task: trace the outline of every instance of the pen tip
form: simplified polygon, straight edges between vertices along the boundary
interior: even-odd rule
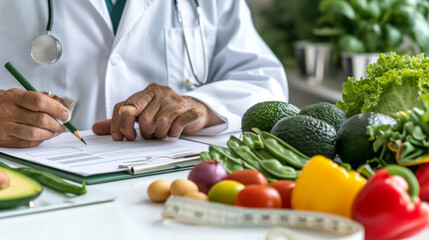
[[[82,139],[84,138],[80,138],[81,141],[86,145],[88,144]]]

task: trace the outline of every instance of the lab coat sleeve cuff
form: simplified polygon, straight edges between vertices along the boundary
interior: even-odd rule
[[[221,119],[226,123],[204,128],[194,134],[195,135],[216,135],[230,133],[239,131],[241,128],[241,116],[236,115],[231,113],[221,104],[219,104],[217,100],[210,97],[203,93],[199,92],[189,92],[183,95],[188,96],[193,98],[203,103],[209,108]]]

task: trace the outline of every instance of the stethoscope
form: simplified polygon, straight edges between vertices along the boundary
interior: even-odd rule
[[[48,6],[48,20],[45,33],[40,35],[33,39],[30,49],[31,55],[34,61],[41,64],[46,64],[55,63],[60,57],[62,53],[62,49],[61,44],[57,39],[50,34],[52,27],[53,23],[53,19],[52,0],[47,0]]]
[[[181,12],[177,0],[174,0],[174,5],[176,10],[178,23],[180,23],[183,31],[183,36],[186,52],[187,57],[189,62],[192,73],[196,81],[196,83],[189,78],[185,79],[186,85],[192,85],[201,86],[207,83],[208,67],[208,62],[207,58],[205,42],[204,33],[204,27],[202,15],[202,11],[199,4],[198,0],[194,0],[197,19],[198,21],[200,36],[202,46],[203,56],[203,61],[204,67],[203,78],[201,79],[197,76],[192,60],[190,54],[188,43],[184,29]]]
[[[38,36],[32,41],[30,49],[31,55],[34,61],[41,64],[48,64],[55,63],[61,57],[62,51],[62,46],[58,39],[50,35],[53,23],[53,19],[52,0],[47,0],[48,6],[48,20],[45,33]],[[183,38],[187,57],[195,82],[188,78],[185,81],[186,85],[192,86],[193,85],[200,86],[207,83],[208,71],[208,64],[205,41],[204,34],[204,27],[202,13],[198,0],[194,0],[195,10],[199,27],[199,30],[202,47],[204,70],[202,79],[199,78],[197,74],[190,54],[189,47],[183,24],[181,11],[177,0],[173,0],[176,13],[177,19],[181,26],[183,31]]]

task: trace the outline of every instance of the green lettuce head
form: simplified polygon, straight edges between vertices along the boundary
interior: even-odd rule
[[[379,58],[375,63],[368,65],[366,70],[368,74],[367,78],[362,78],[358,81],[354,81],[351,76],[343,85],[342,101],[338,101],[336,105],[344,111],[349,117],[356,114],[364,112],[376,112],[392,116],[397,112],[411,110],[415,107],[422,108],[422,103],[419,99],[419,95],[425,93],[429,93],[429,59],[425,58],[423,54],[411,57],[406,55],[400,56],[392,52],[389,56],[381,54]]]

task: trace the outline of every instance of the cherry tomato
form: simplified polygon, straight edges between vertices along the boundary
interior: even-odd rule
[[[277,190],[271,187],[262,185],[248,185],[242,190],[238,193],[236,198],[235,205],[244,207],[261,208],[281,208],[282,201],[280,195]]]
[[[273,182],[268,185],[269,186],[275,188],[279,193],[281,197],[282,201],[282,208],[291,208],[291,195],[293,190],[295,186],[295,182],[290,180],[278,180],[280,181]]]
[[[210,201],[212,201],[227,204],[234,205],[236,198],[237,194],[245,187],[244,185],[236,181],[230,180],[223,180],[219,182],[212,186],[208,193],[209,202]]]
[[[245,185],[255,184],[258,185],[266,185],[268,182],[264,175],[261,173],[257,171],[249,169],[246,169],[242,170],[234,171],[225,178],[227,179],[237,181]]]

